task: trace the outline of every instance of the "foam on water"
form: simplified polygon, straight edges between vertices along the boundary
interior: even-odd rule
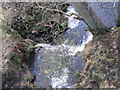
[[[58,78],[54,77],[52,78],[51,82],[52,88],[61,88],[66,86],[68,87],[66,88],[70,88],[70,86],[67,86],[67,81],[69,71],[68,68],[64,67],[66,68],[63,68],[63,75],[60,77],[56,77]]]
[[[50,74],[47,75],[47,77],[45,73],[44,75],[42,71],[47,68],[49,69],[50,68],[49,65],[52,64],[51,67],[58,66],[53,63],[59,64],[57,63],[61,63],[62,58],[63,60],[63,62],[70,62],[72,65],[73,69],[80,71],[82,70],[84,66],[84,61],[83,63],[82,57],[79,53],[77,56],[77,52],[82,52],[84,48],[86,43],[87,43],[93,39],[93,35],[90,32],[86,31],[85,33],[86,35],[81,39],[82,43],[77,45],[73,44],[67,44],[64,42],[63,44],[59,45],[55,45],[45,44],[41,43],[36,45],[36,59],[33,72],[36,77],[35,84],[39,87],[52,86],[52,88],[71,88],[73,87],[76,82],[77,84],[77,79],[74,75],[74,72],[70,70],[70,68],[65,66],[60,69],[61,71],[52,71],[49,73],[53,73],[52,75]],[[73,15],[68,17],[68,26],[71,30],[76,27],[82,23],[82,24],[84,23],[78,20],[74,19],[75,15]],[[68,8],[67,14],[73,13],[77,14],[74,9],[70,6]],[[58,60],[52,62],[52,59],[51,61],[50,57],[58,59]],[[42,61],[48,61],[45,63],[41,64]],[[68,29],[67,33],[69,31]],[[49,78],[48,80],[46,79]],[[49,53],[50,52],[52,53]],[[45,66],[46,65],[48,66]],[[62,75],[61,73],[62,72]]]
[[[68,28],[71,28],[72,29],[76,27],[76,25],[77,27],[80,21],[76,19],[73,18],[77,16],[75,15],[71,15],[73,16],[67,16],[68,18]],[[70,14],[75,13],[73,14],[78,14],[74,9],[72,6],[69,6],[67,9],[67,13],[65,14]]]

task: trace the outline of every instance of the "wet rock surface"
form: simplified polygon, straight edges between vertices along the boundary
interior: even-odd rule
[[[39,51],[37,50],[38,48],[36,50],[36,61],[34,65],[34,69],[33,72],[34,70],[33,74],[36,76],[36,80],[35,82],[37,86],[42,87],[51,86],[51,84],[54,88],[57,87],[71,87],[77,82],[77,78],[75,75],[74,77],[75,73],[76,70],[81,71],[83,69],[84,65],[84,63],[80,54],[81,53],[76,53],[75,55],[71,55],[70,53],[65,46],[61,45],[57,46],[53,46],[49,45],[44,47],[45,46],[42,46],[42,44],[38,46],[42,47],[43,48],[39,48]],[[74,50],[74,49],[70,48],[72,49],[71,51],[73,54]]]
[[[115,2],[111,3],[113,2],[102,3],[104,2],[98,3],[94,3],[96,2],[88,4],[93,8],[93,9],[98,16],[107,27],[112,27],[110,28],[115,27],[116,27],[116,22],[118,15],[118,3],[113,3]]]

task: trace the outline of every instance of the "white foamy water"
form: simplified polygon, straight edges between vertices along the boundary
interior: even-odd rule
[[[68,68],[64,67],[66,68],[63,68],[63,75],[60,76],[62,77],[56,77],[58,78],[54,77],[53,77],[51,82],[52,88],[61,88],[67,86],[67,88],[71,88],[71,87],[67,85],[67,80],[69,71]]]
[[[65,38],[63,36],[63,39],[64,43],[59,45],[54,45],[39,43],[41,44],[36,45],[36,57],[33,70],[34,71],[33,73],[36,77],[35,84],[39,87],[43,87],[52,86],[52,88],[72,88],[77,82],[77,78],[78,77],[74,76],[75,70],[81,71],[84,67],[85,62],[84,62],[80,53],[77,52],[82,52],[85,46],[85,44],[92,40],[93,37],[91,33],[87,31],[82,30],[82,32],[81,32],[79,27],[79,30],[75,30],[74,28],[80,25],[85,25],[83,22],[78,20],[74,19],[75,15],[71,15],[73,16],[68,17],[68,27],[71,29],[64,34]],[[69,43],[71,39],[69,38],[73,36],[73,35],[70,35],[70,37],[66,36],[67,34],[68,36],[71,31],[74,35],[75,33],[80,32],[77,34],[80,34],[80,38],[78,35],[78,42],[79,44]],[[70,6],[69,5],[67,14],[73,13],[77,14],[74,9]],[[73,41],[77,41],[74,39],[77,38],[75,37],[74,36]],[[74,30],[77,31],[77,32],[73,32]],[[74,29],[73,31],[71,30]],[[67,40],[68,38],[68,42]],[[80,42],[82,43],[79,43]]]
[[[74,46],[74,45],[66,45],[66,44],[61,44],[61,45],[37,44],[36,47],[42,47],[42,48],[45,48],[47,50],[55,51],[57,53],[56,51],[60,51],[62,55],[64,53],[64,54],[66,54],[66,55],[71,55],[71,56],[74,56],[77,52],[82,52],[85,46],[85,44],[92,40],[92,35],[91,35],[88,37],[87,41],[83,41],[83,43],[79,46],[77,45],[77,46]],[[63,51],[64,51],[64,52]],[[63,53],[62,52],[63,52]]]
[[[76,19],[73,19],[78,16],[74,15],[73,15],[68,17],[67,15],[68,19],[68,27],[72,29],[76,27],[76,25],[77,27],[80,21]],[[69,14],[69,15],[73,13],[75,14],[79,14],[77,13],[76,12],[72,6],[69,6],[67,9],[67,13],[65,14]]]

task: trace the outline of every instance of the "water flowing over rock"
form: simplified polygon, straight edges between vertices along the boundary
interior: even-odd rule
[[[93,39],[91,38],[93,37],[91,33],[87,31],[84,31],[84,28],[80,28],[75,26],[73,27],[72,25],[71,29],[64,33],[63,39],[64,43],[60,45],[54,45],[44,44],[40,44],[36,45],[36,56],[34,66],[33,73],[36,77],[36,79],[35,83],[38,87],[42,87],[51,86],[54,88],[61,88],[65,87],[69,88],[74,86],[76,84],[77,80],[77,76],[75,76],[75,72],[77,71],[81,71],[84,67],[85,62],[83,60],[80,51],[81,53],[84,48],[85,44],[86,43]],[[74,35],[73,40],[73,41],[77,41],[77,44],[74,42],[70,44],[70,42],[72,39],[68,37],[66,37],[66,34],[69,32],[76,32],[76,34],[78,35]],[[72,21],[76,19],[71,18]],[[79,23],[81,21],[78,21],[78,25]],[[69,22],[68,22],[69,24],[71,23]],[[76,38],[75,36],[76,36],[78,37]],[[72,7],[71,9],[73,9]],[[69,36],[71,36],[70,34]],[[82,31],[79,31],[80,30]],[[68,39],[70,40],[67,40]]]
[[[46,87],[51,86],[54,88],[70,88],[74,86],[77,82],[78,79],[74,72],[78,71],[81,72],[84,67],[85,63],[82,58],[81,52],[82,52],[84,48],[86,43],[87,43],[93,39],[93,35],[88,31],[85,31],[89,29],[88,28],[86,24],[82,21],[77,20],[73,18],[75,16],[71,16],[69,17],[68,18],[68,26],[70,29],[66,31],[63,35],[62,40],[63,38],[63,43],[59,45],[41,44],[36,45],[36,48],[35,53],[36,53],[34,65],[33,64],[32,71],[33,75],[36,76],[35,83],[38,87]],[[115,20],[117,16],[112,14],[112,15],[108,13],[114,13],[114,10],[105,9],[105,10],[100,8],[100,6],[97,5],[100,3],[90,3],[90,4],[94,10],[99,16],[105,24],[109,27],[115,26]],[[76,13],[74,9],[70,6],[69,8],[68,6],[68,12],[66,13]],[[96,7],[98,6],[98,8]],[[99,11],[100,10],[102,11]]]
[[[75,70],[81,71],[82,68],[83,70],[84,64],[84,63],[80,54],[81,53],[75,53],[74,51],[74,47],[62,45],[58,45],[54,46],[45,44],[40,44],[37,46],[41,47],[36,49],[37,54],[36,55],[36,59],[34,71],[36,78],[36,82],[35,82],[37,86],[41,86],[43,87],[47,86],[51,86],[55,88],[56,87],[60,88],[63,87],[70,87],[74,85],[77,81],[77,77],[74,76]],[[73,54],[74,52],[75,54],[75,55]]]

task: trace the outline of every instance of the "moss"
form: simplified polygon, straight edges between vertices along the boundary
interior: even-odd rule
[[[112,30],[120,31],[120,27],[116,27],[118,28],[112,28]]]
[[[102,81],[102,79],[100,75],[92,74],[92,79],[98,83],[99,84],[101,84],[97,82],[100,82]]]
[[[120,15],[119,14],[117,21],[116,19],[116,24],[119,28],[120,24]]]
[[[14,55],[12,56],[11,56],[10,60],[16,63],[20,63],[21,62],[21,58],[17,57],[19,56]]]

